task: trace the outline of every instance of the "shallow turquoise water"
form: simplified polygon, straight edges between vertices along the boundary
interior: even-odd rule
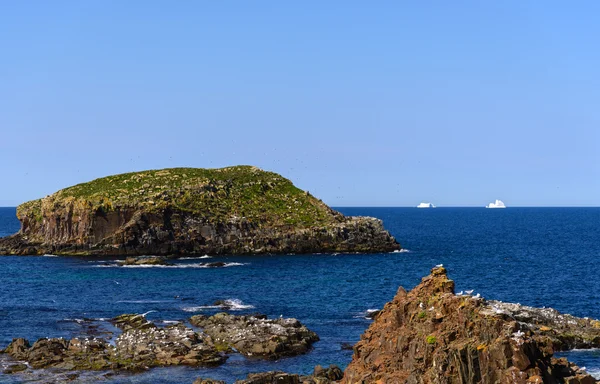
[[[103,378],[101,382],[137,382],[190,383],[200,375],[229,381],[246,376],[247,372],[277,369],[308,374],[316,364],[328,365],[334,363],[344,367],[351,360],[351,351],[341,350],[341,343],[355,343],[370,322],[364,318],[366,310],[380,308],[392,298],[400,285],[411,289],[435,264],[445,264],[459,291],[473,289],[484,297],[537,306],[550,306],[574,315],[600,318],[600,241],[600,208],[510,208],[503,210],[489,210],[476,208],[440,208],[429,210],[409,208],[340,208],[344,214],[376,216],[383,219],[386,226],[408,251],[400,253],[364,255],[295,255],[228,257],[214,257],[210,261],[222,260],[231,263],[231,267],[214,269],[200,268],[205,259],[187,259],[170,268],[118,268],[108,259],[41,257],[0,257],[3,272],[0,278],[0,346],[4,347],[14,337],[72,337],[85,332],[85,327],[75,320],[110,318],[122,313],[157,311],[148,314],[148,318],[156,321],[185,319],[195,313],[213,313],[215,309],[201,308],[221,299],[236,299],[242,308],[237,313],[261,312],[273,316],[296,317],[320,335],[321,339],[307,355],[271,362],[233,357],[222,367],[208,369],[174,368],[156,369],[144,374]],[[0,236],[15,232],[18,228],[13,209],[0,208]],[[576,351],[569,356],[592,371],[600,369],[599,353]],[[37,376],[0,374],[0,381],[38,380]],[[51,372],[39,372],[43,380],[55,378]]]

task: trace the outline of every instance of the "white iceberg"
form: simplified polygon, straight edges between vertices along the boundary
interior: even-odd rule
[[[505,204],[500,200],[495,200],[495,202],[490,203],[485,207],[488,208],[506,208]]]
[[[436,208],[436,206],[431,203],[421,202],[423,203],[421,203],[416,207],[419,208]]]

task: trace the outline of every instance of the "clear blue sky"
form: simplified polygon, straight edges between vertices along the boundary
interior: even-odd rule
[[[600,205],[600,2],[594,1],[433,1],[429,2],[275,1],[101,1],[0,1],[0,206],[12,206],[73,184],[116,173],[177,166],[204,167],[250,164],[282,174],[333,206],[413,206],[424,200],[440,205],[481,206],[499,197],[509,205]]]

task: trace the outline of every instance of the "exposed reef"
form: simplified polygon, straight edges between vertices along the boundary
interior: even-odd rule
[[[125,314],[112,319],[111,323],[123,332],[113,340],[94,337],[74,338],[69,340],[58,338],[41,338],[31,345],[27,339],[15,338],[2,352],[21,362],[27,362],[32,369],[51,368],[65,371],[76,370],[143,370],[154,367],[183,365],[192,366],[216,366],[224,363],[227,359],[227,354],[239,352],[245,355],[266,358],[276,358],[295,355],[307,352],[313,342],[319,340],[318,336],[295,319],[280,318],[275,320],[267,320],[265,315],[245,316],[233,316],[222,313],[209,317],[194,316],[190,321],[193,325],[201,327],[205,330],[197,332],[181,323],[162,328],[147,320],[143,314]],[[17,372],[28,368],[21,363],[16,362],[7,368],[7,373]]]
[[[15,338],[3,352],[20,361],[26,361],[33,369],[52,368],[64,370],[142,370],[158,366],[182,365],[197,366],[216,366],[224,363],[227,357],[216,348],[210,341],[190,328],[180,324],[160,328],[145,319],[144,315],[126,314],[113,319],[113,323],[123,331],[116,339],[113,345],[104,339],[93,337],[67,339],[57,338],[41,338],[31,345],[25,338]]]
[[[342,383],[461,383],[512,383],[516,384],[537,383],[595,383],[595,379],[584,371],[564,358],[553,358],[553,352],[566,346],[598,347],[598,329],[595,322],[566,315],[560,315],[556,311],[488,301],[476,296],[454,294],[454,281],[448,279],[444,267],[436,267],[419,285],[408,293],[401,287],[393,300],[386,305],[355,347],[352,361],[345,371]],[[566,345],[565,339],[571,340],[571,333],[577,341]]]
[[[21,229],[17,234],[0,240],[0,254],[37,255],[48,253],[59,255],[133,255],[240,254],[338,252],[387,252],[400,249],[399,243],[384,229],[381,220],[367,217],[347,217],[333,210],[310,194],[297,188],[288,180],[277,174],[249,166],[237,166],[217,169],[178,168],[122,174],[103,178],[64,189],[44,198],[24,203],[17,208],[17,216],[21,223]]]
[[[225,313],[219,313],[209,317],[201,315],[193,316],[190,320],[191,324],[202,328],[204,332],[212,338],[212,342],[225,348],[234,348],[244,355],[272,359],[306,353],[312,344],[320,339],[317,334],[311,331],[294,318],[267,319],[265,315],[236,316]]]

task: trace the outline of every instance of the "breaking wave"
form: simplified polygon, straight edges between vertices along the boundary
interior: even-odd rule
[[[187,260],[204,259],[208,259],[212,258],[212,256],[206,255],[202,256],[192,257],[181,257],[177,259],[180,260]]]
[[[237,299],[228,299],[223,301],[223,303],[218,305],[212,305],[196,306],[186,307],[182,308],[183,311],[188,312],[198,312],[209,309],[219,309],[235,311],[256,308],[252,305],[244,304],[241,300]]]
[[[126,265],[110,264],[96,265],[93,267],[102,268],[222,268],[229,267],[246,265],[247,263],[230,262],[220,266],[212,266],[207,263],[195,263],[185,264],[163,265]]]

